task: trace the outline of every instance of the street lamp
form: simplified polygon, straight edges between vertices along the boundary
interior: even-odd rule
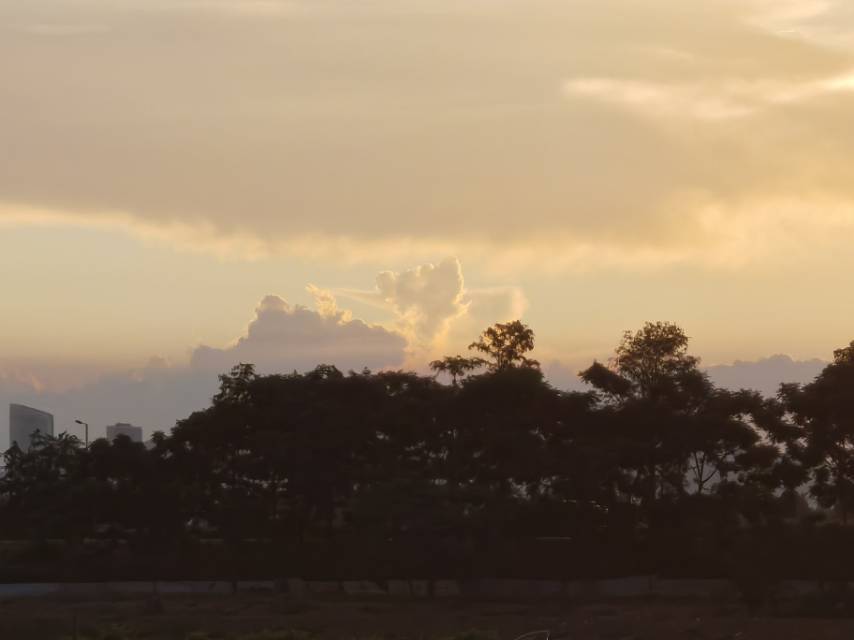
[[[85,446],[88,450],[89,439],[88,432],[89,427],[88,423],[82,421],[76,418],[75,423],[76,423],[85,427]]]

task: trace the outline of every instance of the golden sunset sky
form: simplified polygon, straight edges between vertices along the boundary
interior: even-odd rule
[[[490,323],[520,317],[538,333],[537,355],[557,383],[572,387],[572,374],[594,358],[606,359],[622,333],[652,319],[678,322],[692,338],[692,350],[711,366],[787,354],[780,377],[854,339],[854,250],[854,3],[834,0],[1,0],[0,19],[0,397],[36,402],[56,411],[98,413],[93,405],[120,386],[128,396],[102,420],[133,419],[166,428],[173,414],[148,414],[134,384],[177,386],[190,374],[212,377],[238,359],[255,359],[263,370],[304,369],[319,361],[339,362],[343,368],[420,367],[433,356],[460,351]],[[68,400],[81,384],[88,395]]]

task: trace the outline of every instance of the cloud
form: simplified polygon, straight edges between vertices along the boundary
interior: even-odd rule
[[[0,371],[0,389],[3,389],[10,393],[20,393],[36,391],[37,392],[43,390],[45,386],[41,379],[37,375],[31,371],[23,370],[19,368],[8,370]]]
[[[737,361],[732,364],[712,366],[706,369],[713,382],[721,387],[737,390],[742,388],[756,390],[767,396],[775,396],[781,383],[799,383],[804,384],[810,382],[827,366],[827,362],[819,359],[795,360],[787,355],[775,355],[754,361]]]
[[[352,318],[352,313],[348,310],[339,310],[336,299],[331,291],[319,288],[314,285],[310,284],[305,288],[313,296],[316,310],[321,316],[334,318],[341,322],[349,322]]]
[[[532,235],[524,246],[506,246],[500,249],[484,241],[443,241],[437,238],[379,238],[365,239],[318,236],[294,237],[282,242],[245,233],[220,234],[207,223],[191,224],[176,222],[163,226],[139,220],[125,213],[95,213],[83,215],[60,211],[41,210],[0,204],[0,228],[35,227],[93,228],[99,230],[124,232],[153,244],[187,252],[212,254],[225,261],[264,261],[279,254],[307,261],[332,261],[350,265],[425,259],[438,254],[464,254],[485,271],[502,278],[525,269],[534,273],[559,274],[568,271],[582,273],[604,270],[653,271],[680,265],[699,265],[705,267],[731,269],[761,262],[790,261],[792,252],[811,252],[815,246],[827,245],[854,227],[854,203],[820,193],[805,192],[796,197],[715,201],[702,191],[683,194],[667,205],[665,218],[678,219],[665,241],[642,243],[616,237],[594,240],[571,234]],[[340,294],[378,303],[374,292],[340,290]],[[831,178],[841,167],[830,167],[825,174]]]
[[[689,118],[714,121],[758,115],[763,110],[777,106],[793,105],[836,94],[854,93],[854,71],[836,76],[799,82],[768,80],[726,80],[716,83],[657,83],[615,78],[580,78],[567,81],[564,88],[568,95],[598,99],[627,107],[649,115],[665,118]]]
[[[448,339],[454,340],[454,349],[462,350],[485,327],[494,322],[519,317],[528,304],[520,288],[509,286],[466,290],[459,260],[451,257],[435,265],[427,264],[398,272],[384,271],[378,275],[375,291],[355,292],[352,296],[385,308],[407,334],[355,319],[350,311],[340,308],[334,292],[311,284],[305,288],[314,299],[315,309],[289,304],[277,295],[263,297],[244,333],[229,346],[200,345],[191,351],[189,361],[175,365],[163,357],[152,357],[143,368],[106,371],[96,364],[0,360],[0,407],[16,401],[54,412],[58,430],[79,431],[73,421],[79,418],[91,423],[93,438],[103,435],[105,425],[120,421],[143,425],[146,435],[157,429],[170,429],[178,419],[206,406],[217,388],[217,376],[241,361],[254,363],[261,374],[309,370],[320,364],[334,364],[343,370],[411,366],[424,370],[432,350],[448,345]],[[0,414],[0,433],[6,423],[5,414]]]
[[[16,60],[3,71],[1,137],[15,160],[0,163],[5,224],[105,225],[186,251],[204,251],[235,260],[279,256],[378,265],[454,254],[505,275],[527,268],[549,272],[728,265],[732,251],[720,229],[704,225],[704,212],[714,208],[740,220],[773,203],[801,204],[800,227],[854,202],[853,135],[849,133],[854,52],[841,44],[854,29],[851,3],[744,1],[630,3],[619,0],[458,2],[447,0],[348,2],[185,0],[52,2],[10,1],[0,5],[0,22],[59,34],[74,25],[110,25],[99,37],[37,38],[12,28],[0,40],[0,60]],[[774,216],[763,216],[762,233],[780,228]],[[787,259],[772,246],[761,259]],[[167,37],[177,32],[194,34],[185,40]],[[833,242],[832,229],[816,242]]]
[[[304,10],[308,3],[288,0],[190,0],[164,2],[160,7],[167,8],[175,8],[183,10],[197,10],[220,11],[230,14],[256,16],[268,16],[289,15],[296,11]]]
[[[521,319],[528,307],[528,301],[522,289],[513,285],[478,288],[467,290],[464,295],[465,312],[453,321],[446,336],[434,346],[434,351],[443,353],[455,350],[464,351],[471,342],[475,341],[482,331],[495,323]]]
[[[233,345],[222,348],[201,345],[193,351],[190,363],[192,369],[219,372],[228,370],[237,363],[244,362],[255,364],[259,372],[267,373],[310,369],[319,364],[333,364],[344,370],[368,368],[373,369],[400,365],[403,361],[406,342],[402,336],[379,326],[369,325],[338,310],[326,298],[320,312],[297,305],[292,306],[279,297],[270,294],[261,301],[246,331]]]
[[[376,297],[393,310],[404,333],[410,337],[416,347],[429,346],[444,335],[452,321],[466,313],[467,306],[464,300],[464,281],[461,266],[457,258],[447,258],[436,265],[425,264],[399,272],[383,271],[376,278]]]
[[[854,42],[851,37],[854,32],[854,8],[847,2],[828,0],[758,0],[759,10],[754,20],[756,24],[772,30],[780,36],[812,42],[822,46],[830,46],[850,51],[854,48]]]
[[[32,227],[41,228],[82,228],[106,231],[120,231],[148,242],[167,246],[182,251],[212,254],[222,259],[235,260],[256,260],[268,257],[280,249],[268,242],[251,234],[238,232],[222,233],[208,222],[197,220],[191,222],[173,221],[166,223],[158,223],[138,217],[126,212],[112,211],[71,211],[59,209],[33,207],[25,204],[0,202],[0,228]],[[299,244],[310,244],[311,240],[307,238],[304,243],[295,242],[293,253],[299,253]]]
[[[468,316],[478,322],[486,321],[490,324],[497,322],[504,322],[509,320],[520,319],[528,308],[528,301],[522,289],[516,286],[509,285],[477,288],[467,291],[466,297]]]
[[[520,319],[527,308],[528,302],[521,287],[511,285],[470,288],[466,286],[462,266],[458,258],[449,257],[436,264],[427,263],[400,271],[381,271],[376,278],[376,287],[372,290],[340,289],[336,293],[374,306],[393,314],[396,328],[407,338],[409,353],[408,364],[416,368],[423,368],[428,360],[449,350],[462,350],[487,327],[497,322]],[[321,303],[332,294],[326,291]]]
[[[90,423],[92,437],[102,436],[106,425],[121,421],[143,426],[147,437],[155,430],[168,430],[180,419],[207,406],[218,385],[217,376],[240,362],[254,363],[260,373],[284,373],[309,370],[320,364],[333,364],[346,371],[401,366],[407,344],[403,335],[352,318],[350,312],[338,309],[335,299],[329,292],[310,286],[309,290],[316,299],[317,310],[289,304],[277,296],[269,295],[260,302],[246,332],[231,345],[223,347],[199,346],[193,350],[188,364],[174,365],[164,358],[154,357],[142,368],[99,373],[90,366],[61,366],[54,363],[23,363],[0,362],[0,408],[14,402],[31,405],[55,413],[57,431],[79,432],[73,421],[79,418]],[[6,414],[0,414],[0,433],[7,424]],[[0,447],[6,442],[0,436]]]
[[[15,29],[21,32],[39,36],[54,36],[58,37],[67,36],[77,36],[104,33],[110,31],[110,26],[103,24],[83,24],[43,23],[37,23],[20,26]]]

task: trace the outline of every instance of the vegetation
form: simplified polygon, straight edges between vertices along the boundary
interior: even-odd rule
[[[343,372],[327,364],[303,374],[257,375],[251,364],[241,364],[224,376],[211,406],[179,422],[169,434],[157,433],[148,447],[123,438],[96,441],[87,449],[73,436],[37,437],[29,451],[13,446],[5,455],[6,474],[0,480],[0,538],[30,541],[39,552],[0,561],[5,576],[158,578],[163,576],[282,577],[292,571],[363,578],[471,571],[530,577],[642,571],[718,574],[737,562],[740,575],[766,555],[744,549],[774,550],[787,559],[790,573],[839,573],[838,553],[854,540],[845,526],[854,504],[854,346],[837,350],[834,360],[815,381],[804,386],[783,385],[777,398],[715,388],[688,350],[688,336],[674,324],[652,323],[624,336],[609,364],[595,363],[582,373],[590,392],[562,392],[549,386],[530,354],[535,344],[532,330],[519,321],[492,326],[470,347],[484,358],[452,356],[430,363],[435,373],[449,375],[451,384],[405,371]]]

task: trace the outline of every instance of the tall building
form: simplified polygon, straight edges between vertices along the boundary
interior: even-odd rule
[[[107,440],[111,442],[117,437],[121,435],[124,435],[128,437],[134,442],[143,442],[143,432],[142,427],[136,426],[129,423],[117,423],[106,427]]]
[[[52,414],[20,404],[9,404],[10,445],[15,441],[20,448],[25,450],[30,448],[33,434],[38,431],[46,435],[54,435],[54,418]]]

